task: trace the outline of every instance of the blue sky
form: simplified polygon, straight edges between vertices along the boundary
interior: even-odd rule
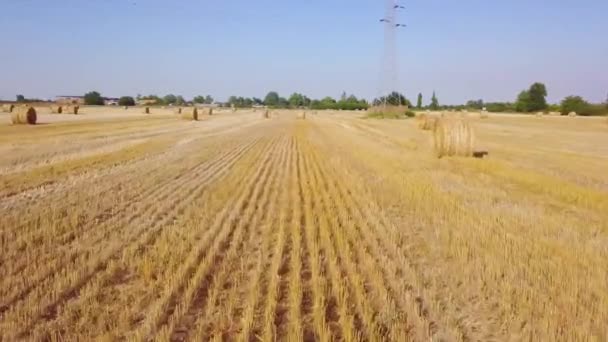
[[[13,100],[16,93],[31,97],[52,98],[57,95],[78,95],[95,89],[108,96],[175,93],[190,98],[199,94],[210,94],[221,101],[231,95],[263,97],[270,89],[286,96],[297,90],[311,97],[338,96],[344,91],[370,99],[380,94],[384,29],[378,21],[384,14],[384,0],[217,0],[213,1],[109,0],[0,0],[0,98]],[[555,102],[575,93],[595,102],[605,101],[608,91],[608,1],[604,0],[461,0],[412,0],[401,2],[407,7],[400,20],[409,26],[398,33],[399,88],[410,100],[422,91],[426,103],[435,89],[440,102],[453,104],[479,98],[489,101],[513,100],[519,91],[539,80],[547,85],[550,101]]]

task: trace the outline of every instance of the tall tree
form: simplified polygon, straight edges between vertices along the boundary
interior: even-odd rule
[[[208,95],[206,95],[204,101],[205,104],[213,104],[214,100],[212,96]]]
[[[528,111],[537,111],[546,109],[548,107],[546,100],[547,93],[546,86],[542,83],[537,82],[531,85],[528,91],[529,95],[529,102]]]
[[[266,96],[264,99],[264,104],[267,106],[277,106],[279,103],[279,94],[275,91],[270,91]]]
[[[196,96],[193,98],[193,102],[199,104],[204,104],[205,102],[205,97],[201,96]]]
[[[16,102],[22,103],[20,102],[25,102],[25,98],[24,95],[18,94],[20,95],[16,95]]]
[[[433,91],[432,99],[431,100],[430,109],[434,110],[438,110],[439,108],[439,103],[437,98],[436,95],[435,91]]]
[[[419,109],[423,108],[422,107],[423,95],[420,93],[419,92],[417,99],[417,106],[415,106]]]

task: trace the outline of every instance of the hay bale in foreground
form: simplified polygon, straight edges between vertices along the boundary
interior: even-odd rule
[[[20,106],[12,112],[11,116],[11,120],[13,124],[28,124],[32,125],[36,124],[37,118],[36,110],[30,106]]]
[[[419,128],[423,130],[434,130],[436,126],[439,119],[439,118],[434,116],[422,114],[420,117],[422,117],[421,118],[418,123]]]
[[[577,113],[575,112],[571,112],[567,115],[570,117],[576,117],[577,115]]]
[[[147,106],[143,108],[143,113],[146,114],[150,114],[150,107],[147,107]]]
[[[435,129],[434,130],[434,146],[436,155],[440,158],[446,156],[463,156],[468,157],[473,155],[475,136],[471,126],[466,120],[455,118],[446,117],[437,120]]]
[[[198,111],[196,107],[191,107],[193,108],[186,108],[185,110],[181,111],[181,118],[185,120],[190,120],[197,121],[198,119]]]
[[[57,114],[61,114],[63,111],[63,110],[62,106],[56,105],[51,105],[50,108],[51,113]]]
[[[77,105],[67,105],[62,109],[64,114],[72,114],[77,115],[79,112],[79,106]]]
[[[2,106],[2,110],[7,113],[12,113],[15,107],[14,104],[5,104]]]

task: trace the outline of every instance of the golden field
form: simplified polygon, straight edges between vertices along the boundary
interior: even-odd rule
[[[0,340],[102,340],[371,341],[487,341],[491,340],[603,341],[608,340],[608,123],[596,118],[506,115],[470,116],[479,149],[490,153],[486,158],[436,158],[432,148],[432,133],[419,129],[415,120],[364,120],[362,112],[310,112],[302,119],[301,111],[275,111],[265,120],[261,111],[224,111],[192,121],[179,120],[169,109],[145,115],[137,108],[127,110],[84,107],[81,115],[53,115],[40,108],[37,126],[13,126],[5,113],[0,119]]]

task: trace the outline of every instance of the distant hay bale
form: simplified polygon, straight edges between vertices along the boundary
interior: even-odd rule
[[[571,112],[567,115],[570,117],[576,117],[577,115],[577,113],[575,112]]]
[[[439,158],[446,156],[472,156],[474,147],[475,137],[473,130],[467,120],[450,117],[446,117],[437,120],[434,130],[434,146],[436,154]]]
[[[77,115],[79,111],[79,106],[77,105],[66,105],[63,109],[63,113],[68,114],[72,114]]]
[[[306,113],[307,115],[306,111],[303,111],[299,116],[298,114],[298,118],[304,120],[306,120]]]
[[[181,107],[177,107],[174,111],[175,114],[182,114],[182,109]]]
[[[144,107],[143,108],[143,113],[146,114],[150,114],[150,107],[146,107],[148,106]]]
[[[211,116],[212,114],[213,116],[213,108],[209,107],[207,111],[207,115]]]
[[[51,105],[50,108],[51,113],[57,114],[61,114],[63,111],[63,110],[62,106],[58,105]]]
[[[266,119],[269,119],[270,117],[270,111],[267,109],[266,108],[263,112],[263,113],[262,117]]]
[[[536,117],[540,117],[544,116],[544,113],[542,112],[538,112],[534,115],[536,115]]]
[[[10,113],[12,113],[15,107],[14,104],[4,104],[2,107],[3,112]]]
[[[30,106],[20,106],[13,111],[11,115],[11,120],[13,124],[28,124],[32,125],[36,124],[37,118],[36,110]]]
[[[482,111],[480,114],[480,118],[482,119],[486,119],[489,118],[488,112],[486,111]]]
[[[181,118],[185,120],[190,120],[197,121],[198,119],[198,111],[196,107],[190,107],[192,108],[187,108],[181,111]]]

